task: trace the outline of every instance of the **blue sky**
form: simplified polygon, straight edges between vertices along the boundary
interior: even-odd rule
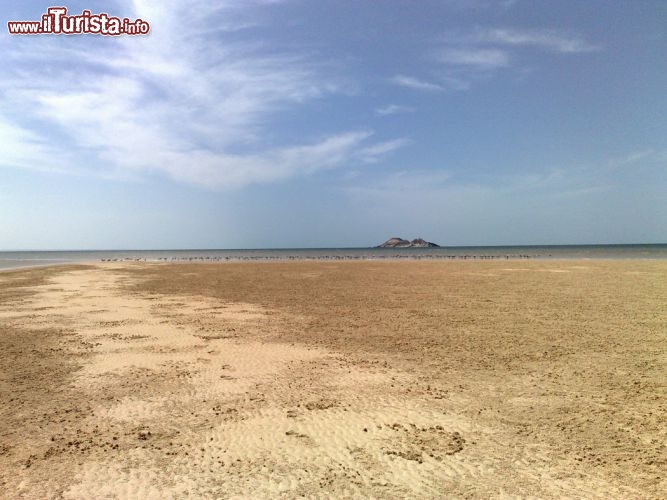
[[[0,41],[0,249],[253,248],[371,246],[392,236],[421,237],[445,245],[478,245],[667,242],[667,1],[404,0],[362,1],[293,0],[133,1],[66,3],[71,14],[87,10],[149,21],[152,32],[146,37],[58,36],[10,36],[4,27]],[[25,1],[0,3],[2,21],[39,20],[51,3]]]

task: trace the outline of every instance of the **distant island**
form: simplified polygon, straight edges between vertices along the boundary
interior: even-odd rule
[[[394,237],[389,239],[380,245],[375,248],[439,248],[439,245],[431,242],[426,241],[421,238],[416,238],[411,241],[396,237]]]

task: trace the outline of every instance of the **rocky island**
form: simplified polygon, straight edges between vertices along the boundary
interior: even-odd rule
[[[396,237],[394,237],[389,239],[376,248],[439,248],[439,245],[431,242],[426,241],[421,238],[416,238],[411,241]]]

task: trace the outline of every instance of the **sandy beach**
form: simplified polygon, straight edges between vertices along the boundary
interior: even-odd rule
[[[561,497],[662,497],[667,489],[667,260],[513,260],[505,261],[398,261],[231,263],[207,264],[107,263],[0,272],[0,498],[108,498],[353,497],[406,498],[516,496]]]

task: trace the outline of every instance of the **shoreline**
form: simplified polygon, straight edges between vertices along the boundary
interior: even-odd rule
[[[371,247],[366,248],[262,249],[208,250],[204,249],[182,250],[151,250],[39,251],[0,251],[0,268],[32,267],[39,265],[97,262],[185,262],[206,262],[315,261],[320,260],[328,262],[374,260],[452,261],[459,260],[488,261],[508,260],[597,259],[638,259],[667,260],[667,244],[636,244],[632,245],[594,245],[480,246],[396,249]]]
[[[549,262],[565,261],[570,262],[576,261],[627,262],[664,262],[667,258],[660,257],[632,256],[623,257],[619,256],[561,256],[513,255],[503,256],[470,254],[472,255],[455,255],[435,256],[431,255],[413,256],[322,256],[315,257],[303,256],[281,256],[277,257],[257,256],[229,257],[194,257],[146,258],[142,257],[108,258],[82,260],[62,261],[38,264],[20,264],[12,266],[0,267],[0,273],[11,271],[36,269],[63,266],[107,264],[111,263],[118,264],[204,264],[251,263],[321,262],[326,263],[361,262],[496,262],[536,261]]]
[[[69,266],[92,265],[99,264],[100,261],[83,260],[81,261],[55,262],[51,263],[19,265],[10,267],[0,267],[0,273],[12,272],[19,271],[27,271],[41,269],[45,269]]]

